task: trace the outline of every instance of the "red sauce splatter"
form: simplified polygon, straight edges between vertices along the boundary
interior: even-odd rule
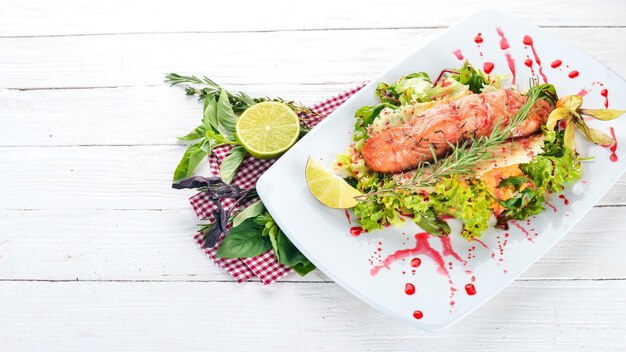
[[[483,34],[479,33],[475,36],[474,40],[476,44],[481,44],[483,41],[482,35]]]
[[[511,221],[511,223],[512,223],[522,231],[526,236],[526,237],[530,237],[530,235],[528,231],[517,222],[515,221]]]
[[[588,94],[588,91],[587,90],[583,88],[584,89],[582,89],[576,94],[579,96],[583,97]]]
[[[527,58],[524,62],[524,63],[527,67],[532,68],[533,61],[529,58]]]
[[[367,232],[368,231],[364,231],[362,227],[351,227],[350,230],[350,234],[355,237],[356,237],[360,236],[363,232]]]
[[[610,157],[610,159],[612,162],[616,162],[618,161],[618,157],[616,153],[617,145],[618,145],[617,140],[615,136],[614,129],[613,127],[610,127],[610,132],[612,137],[615,142],[610,148],[610,150],[612,153]]]
[[[348,224],[352,224],[351,221],[350,215],[347,209],[345,209],[345,215],[347,219],[348,223]]]
[[[415,287],[414,285],[410,283],[406,283],[405,288],[405,294],[409,295],[413,295],[415,292]]]
[[[477,293],[474,285],[470,283],[466,285],[465,284],[465,289],[467,294],[471,296],[475,295]]]
[[[441,241],[443,249],[442,252],[444,256],[451,256],[456,259],[460,262],[464,264],[468,263],[459,256],[459,255],[452,247],[450,236],[445,236],[447,237],[439,237]]]
[[[609,105],[608,94],[608,90],[606,89],[602,89],[600,93],[605,99],[604,105],[607,110]]]
[[[491,62],[485,62],[483,65],[483,69],[486,74],[490,74],[494,68],[494,64]]]
[[[569,78],[573,79],[579,76],[579,72],[575,70],[572,71],[568,74]]]
[[[419,267],[421,264],[421,259],[416,257],[411,260],[410,265],[415,268]]]
[[[489,249],[489,248],[484,242],[477,238],[473,237],[472,240],[473,241],[477,242],[483,246],[484,248]]]
[[[543,68],[539,56],[538,56],[532,39],[529,35],[525,35],[523,39],[523,44],[528,46],[531,48],[534,58],[534,59],[537,64],[539,68],[539,73],[544,81],[544,83],[548,83],[548,82],[547,78],[543,72]],[[530,68],[531,66],[526,65]]]
[[[498,34],[501,38],[500,43],[500,47],[503,51],[511,47],[510,46],[501,28],[497,28],[496,30]]]
[[[546,200],[545,203],[547,205],[552,208],[554,212],[557,212],[557,208]]]
[[[514,86],[516,79],[516,75],[515,62],[509,52],[505,53],[505,57],[507,61],[507,63],[512,75],[512,82],[511,82]]]
[[[418,320],[423,318],[423,313],[419,310],[417,310],[413,312],[413,317]]]
[[[475,283],[475,279],[476,280],[474,276],[472,276],[471,279],[472,284],[474,281]]]
[[[565,205],[569,205],[569,201],[565,196],[561,194],[560,196],[559,194],[559,198],[563,200]]]
[[[385,258],[380,265],[375,266],[370,269],[370,274],[373,276],[377,275],[382,268],[390,269],[391,264],[399,260],[415,254],[422,254],[434,260],[439,267],[438,271],[445,275],[449,275],[442,256],[438,251],[431,247],[428,241],[430,235],[426,232],[422,232],[415,235],[416,245],[414,248],[399,250]]]
[[[453,53],[457,58],[459,60],[463,60],[464,58],[462,53],[460,49],[456,49],[458,50],[453,51]]]
[[[562,61],[558,59],[556,60],[551,63],[551,67],[555,69],[561,66],[562,62]]]

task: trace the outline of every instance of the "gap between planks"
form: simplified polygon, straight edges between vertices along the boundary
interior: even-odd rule
[[[416,30],[447,29],[452,25],[412,26],[394,26],[372,27],[340,27],[318,28],[290,29],[245,30],[202,31],[175,31],[125,32],[86,33],[72,34],[59,34],[21,35],[16,35],[0,36],[0,39],[22,39],[45,38],[87,37],[107,36],[144,35],[166,35],[189,34],[236,34],[273,33],[306,32],[346,31],[404,30]],[[624,25],[547,25],[538,27],[542,28],[573,29],[579,28],[592,29],[605,29],[626,28]]]

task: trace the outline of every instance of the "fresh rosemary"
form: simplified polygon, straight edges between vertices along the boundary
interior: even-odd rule
[[[222,90],[221,86],[205,76],[201,78],[195,75],[187,76],[174,73],[168,73],[165,82],[172,85],[185,84],[190,84],[185,89],[185,94],[191,96],[198,95],[200,100],[204,99],[208,95],[213,95],[218,100]],[[320,116],[319,114],[307,107],[291,100],[287,100],[280,98],[258,97],[252,97],[242,92],[234,92],[226,91],[235,113],[240,114],[249,107],[257,103],[268,101],[272,101],[284,103],[297,113],[302,113],[316,116]],[[190,85],[203,86],[201,87],[194,87]]]
[[[434,186],[440,179],[454,175],[468,175],[472,173],[475,165],[479,162],[491,160],[495,157],[487,151],[505,142],[509,137],[512,131],[524,122],[537,102],[542,99],[546,99],[554,103],[556,99],[556,93],[554,87],[548,83],[542,85],[532,86],[526,95],[527,99],[515,116],[511,119],[508,125],[501,128],[499,120],[490,135],[454,144],[450,143],[452,149],[451,153],[441,160],[437,158],[431,146],[433,161],[422,163],[418,166],[411,181],[405,184],[397,182],[394,186],[358,196],[356,200],[365,201],[368,197],[390,195],[402,190],[414,190]]]

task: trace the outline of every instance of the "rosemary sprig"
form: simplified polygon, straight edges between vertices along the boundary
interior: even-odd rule
[[[204,99],[209,95],[213,95],[218,101],[222,87],[206,76],[200,77],[194,75],[188,76],[182,75],[175,73],[168,73],[165,82],[172,85],[185,84],[190,84],[185,89],[185,94],[191,96],[198,95],[200,100]],[[318,113],[303,105],[290,100],[286,100],[281,98],[257,97],[252,97],[242,92],[232,92],[225,90],[228,95],[230,101],[234,112],[240,114],[249,107],[257,103],[268,101],[272,101],[284,103],[297,113],[302,113],[321,117]],[[195,87],[190,85],[203,86],[201,87]]]
[[[363,201],[372,196],[390,195],[402,190],[410,190],[433,186],[440,179],[453,175],[467,175],[471,174],[476,163],[493,159],[493,154],[487,151],[505,142],[509,137],[514,129],[518,127],[525,121],[534,105],[541,99],[547,99],[553,102],[557,99],[553,85],[546,84],[531,87],[527,95],[527,99],[515,116],[510,120],[509,124],[501,128],[499,119],[490,135],[454,144],[450,143],[452,150],[448,156],[440,160],[436,157],[434,149],[430,147],[434,161],[420,164],[410,182],[403,184],[396,183],[395,186],[357,196],[356,200]],[[430,166],[428,174],[424,171]]]

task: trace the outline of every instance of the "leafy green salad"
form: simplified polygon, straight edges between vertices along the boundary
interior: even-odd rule
[[[575,150],[573,139],[574,126],[582,130],[589,129],[581,117],[583,113],[602,120],[614,119],[619,113],[599,116],[598,110],[585,110],[571,103],[582,98],[575,96],[558,99],[554,86],[548,84],[538,85],[531,82],[531,89],[521,94],[526,96],[526,102],[515,118],[510,119],[510,124],[523,122],[533,105],[542,98],[548,101],[553,110],[548,120],[535,135],[519,140],[510,138],[510,126],[496,127],[490,135],[454,144],[447,155],[421,164],[415,170],[394,174],[383,174],[369,169],[362,154],[363,146],[371,135],[395,126],[402,126],[418,113],[438,105],[452,102],[465,96],[516,87],[503,88],[506,76],[488,75],[466,62],[463,67],[443,71],[435,81],[424,71],[403,76],[393,84],[381,83],[377,86],[376,94],[380,102],[373,106],[364,106],[356,111],[353,143],[346,152],[337,156],[333,166],[342,173],[345,180],[363,194],[356,206],[352,208],[358,223],[367,232],[410,219],[425,231],[438,236],[447,236],[451,231],[445,219],[454,218],[463,221],[462,236],[469,239],[478,237],[488,228],[493,214],[499,227],[506,228],[508,220],[523,220],[544,210],[548,194],[562,191],[565,186],[582,178],[581,159]],[[594,130],[586,136],[594,143],[608,145],[612,140],[601,132]],[[509,162],[498,163],[508,157]],[[476,165],[487,165],[482,170]],[[499,149],[507,152],[498,154]]]

